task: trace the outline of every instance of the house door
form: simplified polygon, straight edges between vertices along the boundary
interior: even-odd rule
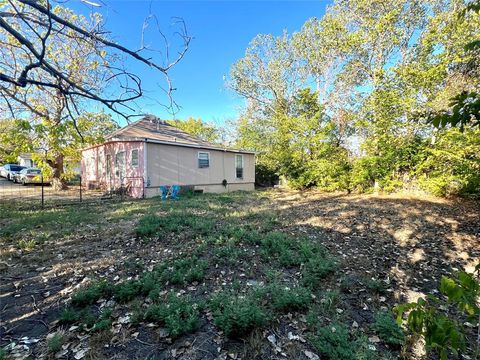
[[[115,175],[117,179],[117,181],[120,186],[123,185],[126,174],[124,173],[126,172],[125,165],[125,152],[119,152],[116,154],[115,163]]]

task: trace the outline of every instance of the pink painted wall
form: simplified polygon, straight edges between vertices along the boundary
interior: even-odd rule
[[[133,197],[142,197],[144,192],[143,180],[144,176],[144,142],[138,141],[123,141],[107,143],[87,149],[82,152],[82,159],[81,163],[82,175],[82,182],[84,186],[100,188],[106,191],[117,189],[122,185],[129,187],[129,195]],[[132,150],[138,150],[138,165],[132,165]],[[123,152],[124,166],[120,165]],[[117,156],[119,160],[117,165],[116,161]]]

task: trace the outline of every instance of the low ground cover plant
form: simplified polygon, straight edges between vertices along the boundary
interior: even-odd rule
[[[88,333],[101,343],[106,335],[120,326],[118,320],[128,314],[129,321],[121,327],[145,336],[145,331],[165,334],[175,342],[194,336],[205,336],[206,332],[247,344],[258,334],[278,334],[295,338],[297,330],[306,343],[293,340],[301,349],[313,352],[326,359],[372,359],[395,358],[406,352],[407,340],[412,333],[408,326],[398,326],[387,312],[374,313],[381,305],[391,303],[387,283],[382,280],[382,274],[359,274],[349,271],[349,264],[332,256],[321,236],[314,233],[317,229],[303,226],[299,230],[276,212],[269,214],[268,206],[244,209],[243,199],[221,195],[207,195],[200,197],[191,196],[174,203],[148,201],[150,206],[145,208],[136,203],[111,212],[115,219],[131,219],[137,252],[127,253],[118,274],[107,272],[101,278],[81,287],[72,294],[70,305],[58,314],[58,326],[64,329],[74,326],[81,334]],[[263,337],[258,342],[263,347],[261,352],[250,349],[248,353],[269,357],[273,347]],[[362,320],[354,312],[356,295],[369,305]],[[144,254],[152,249],[160,254],[139,255],[138,249]],[[379,343],[367,341],[371,336],[380,338]],[[132,232],[122,240],[131,244]],[[41,232],[50,233],[47,224]],[[140,337],[141,341],[154,342],[145,337]],[[161,337],[159,344],[169,346]],[[277,339],[279,345],[285,339]]]

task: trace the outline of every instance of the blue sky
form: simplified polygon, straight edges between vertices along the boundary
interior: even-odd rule
[[[154,1],[112,1],[104,0],[105,6],[94,9],[104,14],[107,21],[107,26],[116,40],[133,48],[139,48],[141,29],[145,18],[149,13],[149,7],[159,18],[162,29],[168,35],[171,30],[172,17],[180,17],[185,20],[189,34],[194,37],[189,50],[185,57],[171,72],[171,76],[177,89],[174,99],[183,107],[176,117],[182,119],[191,116],[221,124],[226,120],[235,118],[243,101],[230,90],[225,87],[224,75],[228,75],[230,67],[234,62],[242,57],[249,43],[255,35],[261,33],[282,34],[284,29],[293,32],[299,30],[307,19],[314,16],[321,18],[329,1]],[[128,64],[142,77],[150,97],[160,99],[163,94],[156,84],[164,84],[163,80],[155,73],[135,64]],[[159,115],[164,118],[169,117],[161,107],[153,101],[146,99],[142,103],[144,111]],[[90,8],[77,0],[66,4],[74,9],[86,13]],[[157,44],[158,37],[149,36],[147,39],[154,48]],[[148,34],[157,34],[153,31]]]

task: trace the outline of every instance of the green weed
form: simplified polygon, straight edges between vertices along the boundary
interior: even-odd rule
[[[32,250],[35,246],[37,243],[35,239],[25,240],[23,239],[19,241],[17,245],[19,249],[26,250]]]
[[[207,261],[199,260],[195,257],[180,259],[165,263],[157,268],[156,270],[159,274],[159,278],[163,281],[167,281],[172,284],[182,284],[191,283],[195,281],[199,282],[203,280],[208,265]]]
[[[312,301],[311,293],[308,289],[300,287],[289,288],[278,285],[271,286],[270,294],[271,298],[271,305],[275,311],[284,312],[301,310],[307,308]]]
[[[129,280],[121,283],[115,286],[113,291],[114,297],[118,302],[123,303],[130,301],[140,294],[142,289],[142,283],[137,280]]]
[[[179,233],[189,229],[197,235],[209,235],[213,230],[215,226],[214,220],[192,214],[189,214],[184,212],[174,211],[162,216],[151,214],[146,215],[141,218],[135,230],[137,236],[146,238],[147,237],[151,237],[155,235],[159,235],[171,233]]]
[[[77,322],[82,318],[83,312],[72,308],[67,308],[63,310],[62,310],[59,316],[58,320],[59,324],[72,324]]]
[[[102,298],[106,298],[111,296],[114,288],[112,284],[108,283],[105,279],[91,284],[78,290],[77,292],[72,295],[72,304],[76,306],[83,306],[90,305]]]
[[[373,292],[379,294],[385,294],[387,291],[387,287],[384,281],[377,279],[371,278],[373,279],[368,279],[366,283],[366,287]]]
[[[369,350],[364,338],[353,340],[351,339],[347,328],[343,324],[335,323],[325,327],[318,328],[315,334],[311,338],[311,343],[317,352],[329,359],[334,360],[355,360],[364,359],[366,360],[375,359],[375,354],[373,351]]]
[[[165,302],[158,304],[151,305],[146,311],[144,315],[144,320],[158,323],[166,328],[169,335],[174,338],[183,334],[195,332],[199,326],[199,305],[195,303],[188,297],[177,297],[174,293],[170,293]]]
[[[96,332],[110,329],[112,325],[112,321],[111,317],[112,315],[112,311],[110,308],[107,308],[103,309],[99,316],[98,320],[93,326],[92,331]]]
[[[65,340],[65,338],[63,334],[57,331],[54,335],[48,338],[46,343],[47,351],[50,354],[54,354],[58,352],[62,349],[62,345],[64,344]]]
[[[233,337],[237,337],[245,335],[255,328],[261,327],[265,325],[268,319],[266,311],[255,297],[250,295],[243,297],[236,295],[218,294],[211,299],[210,306],[214,316],[214,323],[228,336]]]
[[[314,288],[321,285],[322,280],[326,278],[330,274],[334,273],[337,267],[336,261],[332,258],[328,256],[322,257],[321,256],[312,258],[307,262],[306,262],[302,272],[303,282],[306,287]]]
[[[387,344],[394,345],[402,345],[405,340],[405,335],[402,329],[398,324],[393,317],[393,315],[387,312],[378,312],[375,317],[375,321],[373,325],[373,328],[380,338],[384,340]]]
[[[138,237],[150,237],[156,234],[160,228],[162,219],[158,216],[154,214],[149,214],[142,217],[136,227],[135,232]]]

